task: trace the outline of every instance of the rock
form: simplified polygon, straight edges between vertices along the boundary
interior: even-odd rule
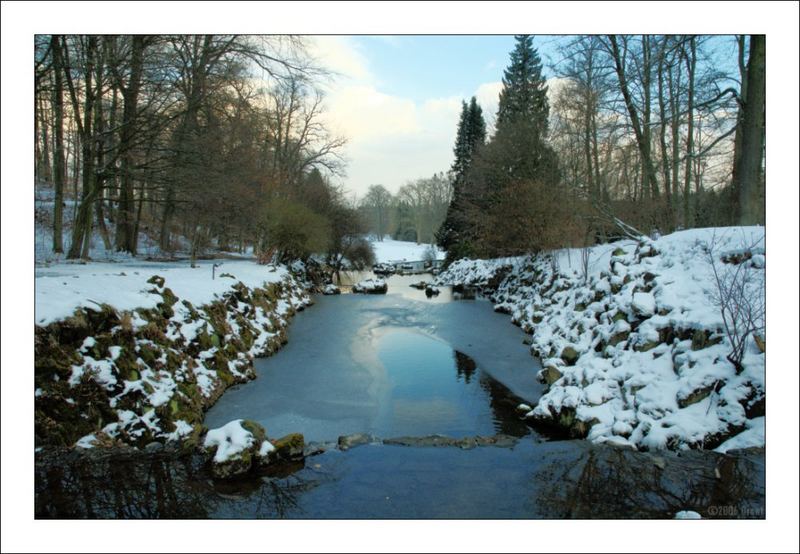
[[[388,287],[385,280],[379,278],[377,279],[367,279],[361,281],[352,287],[352,293],[375,294],[386,294],[388,290]]]
[[[530,406],[526,404],[522,403],[517,406],[516,406],[515,410],[516,414],[522,417],[526,415],[532,410],[531,406]]]
[[[165,280],[164,278],[158,275],[152,275],[147,281],[147,283],[151,284],[155,284],[156,286],[160,288],[164,286]]]
[[[234,420],[222,427],[211,430],[207,433],[203,443],[203,447],[207,455],[213,455],[211,462],[211,471],[213,476],[219,479],[227,479],[249,472],[260,454],[260,450],[266,438],[266,433],[261,425],[250,420]]]
[[[560,379],[563,375],[560,370],[553,366],[548,366],[540,371],[541,380],[548,385],[551,385]]]
[[[633,293],[633,296],[631,306],[634,312],[645,317],[649,317],[655,314],[656,310],[656,306],[655,299],[652,294],[643,292]]]
[[[302,434],[298,433],[292,433],[274,441],[272,443],[275,448],[275,456],[280,460],[294,460],[303,458],[304,448],[304,438]]]
[[[696,389],[689,394],[682,398],[680,396],[677,400],[678,405],[681,409],[686,407],[701,401],[708,397],[714,389],[715,383],[708,386]]]
[[[427,284],[425,281],[418,281],[420,282],[410,284],[409,286],[418,290],[422,290],[426,288]]]
[[[440,292],[438,288],[432,285],[427,285],[425,288],[425,293],[428,298],[432,297],[433,296],[438,296]]]
[[[341,294],[341,290],[336,286],[332,284],[328,284],[323,287],[322,291],[323,295],[336,295]]]
[[[367,444],[373,441],[373,437],[370,435],[362,433],[358,433],[338,437],[337,444],[340,450],[345,450],[360,445]]]
[[[692,336],[692,345],[691,347],[693,351],[702,349],[706,347],[707,340],[710,334],[706,331],[700,330],[696,330]]]
[[[580,354],[571,346],[566,346],[562,351],[560,357],[566,364],[573,367],[579,358]]]
[[[149,443],[145,446],[145,450],[149,452],[157,452],[163,450],[164,446],[162,443],[154,441]]]
[[[657,467],[662,470],[666,467],[666,463],[663,457],[658,456],[654,456],[656,457],[653,457],[653,464]]]

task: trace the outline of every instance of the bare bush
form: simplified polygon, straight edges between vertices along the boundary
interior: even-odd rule
[[[743,256],[738,263],[723,263],[717,251],[717,241],[715,233],[707,247],[708,261],[712,270],[715,288],[712,292],[712,301],[722,315],[725,333],[731,346],[731,351],[726,358],[735,366],[738,375],[743,369],[742,362],[749,337],[762,335],[765,330],[765,289],[762,271],[754,267],[749,256]],[[759,245],[760,239],[743,250],[750,252]]]

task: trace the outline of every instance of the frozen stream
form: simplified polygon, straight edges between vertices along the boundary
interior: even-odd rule
[[[524,334],[484,301],[452,301],[446,289],[433,300],[407,285],[421,277],[392,277],[387,296],[344,295],[318,298],[315,306],[296,316],[289,330],[289,343],[273,357],[257,361],[258,379],[226,392],[207,415],[206,424],[211,428],[241,417],[262,422],[270,438],[297,431],[326,450],[296,463],[269,466],[263,471],[228,481],[213,480],[200,453],[90,450],[87,458],[72,451],[36,456],[36,518],[562,518],[672,518],[678,511],[693,510],[704,517],[765,518],[763,449],[726,455],[709,452],[640,452],[577,441],[547,441],[527,427],[513,411],[519,401],[535,402],[542,390],[534,378],[538,365],[522,342]],[[493,446],[452,444],[437,447],[438,438],[418,438],[434,434],[461,437],[509,435]],[[338,435],[369,433],[383,439],[401,438],[341,450],[334,447]]]
[[[260,422],[274,438],[292,432],[302,432],[308,441],[329,441],[350,433],[368,433],[381,437],[439,434],[456,437],[502,433],[521,436],[530,432],[512,411],[518,400],[536,401],[542,389],[535,379],[538,364],[523,343],[524,333],[510,324],[506,316],[494,313],[486,301],[451,301],[450,292],[444,288],[439,296],[429,299],[408,284],[433,278],[429,275],[418,276],[391,276],[388,295],[360,295],[318,296],[316,306],[298,315],[289,330],[289,342],[276,356],[256,361],[258,379],[229,390],[208,413],[205,422],[210,429],[242,417]]]

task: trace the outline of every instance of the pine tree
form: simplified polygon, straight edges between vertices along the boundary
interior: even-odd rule
[[[547,97],[547,87],[546,82],[542,75],[542,63],[537,51],[533,47],[531,35],[516,35],[516,47],[511,54],[511,63],[504,73],[503,82],[504,87],[500,94],[497,121],[497,130],[500,134],[509,124],[530,123],[540,138],[546,137],[548,129],[549,105]]]
[[[451,170],[453,178],[453,196],[444,222],[436,233],[437,244],[442,248],[449,251],[461,238],[466,228],[464,220],[460,213],[460,209],[467,197],[466,184],[467,173],[475,157],[477,151],[485,144],[486,136],[486,125],[483,117],[482,110],[474,95],[468,104],[462,100],[462,106],[454,149],[455,158]]]

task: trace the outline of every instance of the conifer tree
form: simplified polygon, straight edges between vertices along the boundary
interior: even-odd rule
[[[503,89],[500,94],[497,121],[497,130],[500,134],[509,124],[524,123],[529,123],[537,133],[539,138],[546,137],[548,129],[549,105],[547,97],[547,85],[542,73],[542,63],[537,51],[533,47],[531,35],[516,35],[516,45],[510,56],[511,60],[510,64],[504,72],[503,83]]]
[[[466,228],[464,218],[460,211],[468,195],[466,180],[467,173],[479,148],[485,144],[486,138],[486,126],[483,116],[482,110],[474,95],[468,104],[462,100],[462,106],[454,149],[455,158],[451,170],[453,178],[453,196],[445,220],[436,234],[437,244],[442,248],[449,251],[460,240]]]

